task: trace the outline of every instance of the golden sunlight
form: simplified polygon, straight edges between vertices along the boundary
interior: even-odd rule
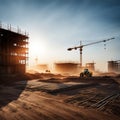
[[[31,42],[29,45],[29,52],[30,54],[29,55],[30,59],[35,59],[36,57],[40,58],[38,57],[44,58],[44,56],[47,52],[46,48],[47,48],[44,42],[40,41],[33,41],[35,42]]]

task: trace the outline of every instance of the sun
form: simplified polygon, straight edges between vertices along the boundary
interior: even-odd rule
[[[35,59],[36,57],[41,58],[43,59],[45,55],[47,50],[46,49],[46,44],[42,41],[31,41],[29,44],[29,59]]]

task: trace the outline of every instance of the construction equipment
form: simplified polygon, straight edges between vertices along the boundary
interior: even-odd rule
[[[84,71],[80,73],[80,77],[92,77],[92,71],[91,73],[88,69],[84,69]]]
[[[75,50],[79,49],[80,51],[80,67],[82,67],[82,55],[83,47],[95,44],[103,42],[105,42],[115,39],[114,37],[112,38],[111,38],[104,40],[99,41],[90,43],[84,45],[80,44],[80,46],[72,47],[73,48],[69,48],[66,50],[70,51],[74,49]]]

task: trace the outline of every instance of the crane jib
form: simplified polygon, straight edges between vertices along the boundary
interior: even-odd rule
[[[80,64],[82,67],[82,55],[83,47],[86,46],[87,46],[99,43],[103,42],[107,42],[107,41],[115,39],[114,37],[112,38],[111,38],[104,40],[93,42],[88,44],[77,46],[70,48],[66,49],[69,51],[73,50],[73,49],[77,50],[79,47],[80,53]]]

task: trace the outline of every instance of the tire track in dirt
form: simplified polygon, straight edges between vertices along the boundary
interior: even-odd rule
[[[77,86],[77,89],[75,86],[67,89],[66,87],[64,91],[64,89],[59,91],[60,90],[54,91],[50,95],[49,92],[37,90],[38,89],[34,90],[30,89],[31,90],[26,89],[20,94],[19,98],[9,103],[5,106],[1,107],[0,112],[0,120],[119,120],[119,117],[116,116],[112,114],[104,114],[104,113],[100,111],[96,111],[95,109],[89,108],[85,108],[72,105],[74,104],[66,103],[64,100],[70,96],[70,97],[73,96],[73,99],[68,99],[72,102],[73,101],[75,101],[75,103],[80,96],[74,95],[64,94],[66,92],[70,93],[72,91],[76,90],[76,89],[81,91],[84,90],[83,92],[86,92],[86,95],[90,93],[93,95],[92,93],[96,90],[96,86],[100,88],[99,83],[94,83],[90,82],[89,86],[85,86],[82,88],[79,87],[81,86]],[[92,90],[94,87],[94,91],[87,92],[88,91],[85,91],[87,89],[89,91],[92,87]],[[16,89],[20,90],[19,89],[19,84],[18,86]],[[54,93],[55,91],[55,94],[52,94]],[[85,96],[84,96],[82,97],[84,98]],[[37,84],[36,82],[35,85]],[[76,98],[77,96],[77,100]]]
[[[55,98],[54,96],[45,94],[41,94],[38,92],[29,92],[28,94],[27,91],[23,93],[22,94],[19,99],[14,101],[10,103],[6,106],[2,108],[0,112],[0,116],[1,120],[37,120],[69,120],[101,120],[101,118],[100,116],[107,118],[107,120],[118,120],[116,117],[116,119],[107,115],[105,115],[96,111],[96,112],[94,111],[95,115],[96,113],[96,119],[95,117],[92,113],[92,111],[81,108],[76,107],[70,104],[67,104],[60,101],[56,99]],[[27,92],[27,96],[27,97],[24,96],[24,95],[26,95]],[[24,98],[23,100],[23,96],[25,97]],[[87,111],[87,115],[86,113]],[[89,113],[89,117],[88,115]]]

